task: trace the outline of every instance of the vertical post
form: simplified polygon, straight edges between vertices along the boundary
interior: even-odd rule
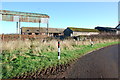
[[[47,35],[50,35],[48,33],[49,21],[47,21]]]
[[[60,59],[60,41],[58,41],[58,59]]]
[[[4,32],[2,35],[2,41],[4,41]]]
[[[21,28],[20,25],[21,27],[20,22],[20,17],[19,19],[19,37],[21,40]]]
[[[16,22],[16,32],[18,35],[18,22]]]
[[[20,30],[19,32],[19,28],[20,24],[19,26],[20,22],[20,16],[13,16],[13,21],[17,22],[16,23],[16,33],[19,34]]]
[[[93,44],[93,39],[90,39],[91,47],[93,47],[94,43]]]
[[[20,31],[21,33],[20,28],[21,28],[20,25],[20,19],[19,22],[19,34],[21,34]]]
[[[40,34],[40,19],[39,21],[39,36]]]

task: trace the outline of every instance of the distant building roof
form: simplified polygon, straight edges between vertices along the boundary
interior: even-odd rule
[[[117,24],[119,25],[115,28],[118,29],[120,30],[120,24]]]
[[[46,33],[47,32],[47,28],[43,27],[40,27],[40,30],[39,27],[22,27],[22,32],[27,32],[29,29],[29,32],[33,33],[37,32],[35,33],[39,33],[39,29],[40,31],[40,33]],[[63,33],[64,29],[62,28],[48,28],[48,33]]]
[[[109,32],[115,32],[117,30],[115,28],[107,27],[98,27],[100,26],[94,28],[100,31]]]
[[[80,28],[69,27],[67,27],[73,31],[78,32],[100,32],[98,30],[94,29],[92,29]]]

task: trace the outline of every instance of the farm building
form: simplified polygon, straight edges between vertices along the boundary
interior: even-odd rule
[[[20,32],[21,30],[20,31],[21,28],[21,24],[22,22],[37,23],[39,24],[39,28],[41,23],[47,24],[46,28],[47,27],[48,29],[49,25],[49,18],[51,17],[46,14],[36,13],[24,12],[14,11],[4,10],[0,10],[0,21],[7,21],[16,22],[16,33],[18,34],[22,33]]]
[[[21,34],[26,35],[46,35],[47,29],[47,28],[43,27],[22,27],[21,30]],[[49,36],[58,36],[63,35],[63,33],[64,29],[62,28],[48,28],[48,33]]]
[[[98,27],[100,26],[94,28],[100,31],[100,33],[109,33],[116,34],[116,29],[115,28],[107,27]]]
[[[116,34],[120,34],[120,24],[117,24],[119,25],[115,28],[117,29]]]
[[[70,37],[74,36],[85,35],[95,35],[99,34],[99,31],[95,29],[92,29],[80,28],[68,27],[68,28],[64,30],[64,36],[72,36]]]

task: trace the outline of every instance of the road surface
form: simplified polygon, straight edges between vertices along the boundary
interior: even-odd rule
[[[57,77],[55,78],[118,78],[118,63],[120,60],[118,60],[118,53],[120,53],[118,50],[120,50],[120,44],[118,45],[113,45],[108,47],[102,48],[96,51],[94,51],[80,58],[74,63],[73,63],[71,67],[70,66],[68,70],[63,73],[60,74],[53,77],[53,78]]]

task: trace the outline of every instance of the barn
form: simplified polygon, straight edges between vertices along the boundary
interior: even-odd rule
[[[53,37],[63,35],[63,33],[64,29],[62,28],[48,28],[48,30],[47,29],[46,27],[22,27],[21,30],[21,34],[24,35],[46,35],[47,31],[48,31],[48,36],[55,36]]]
[[[116,26],[117,31],[116,34],[120,34],[120,24],[118,24],[117,28]]]
[[[68,27],[66,27],[68,28],[64,30],[64,36],[72,36],[70,37],[74,36],[87,35],[95,35],[99,34],[99,31],[95,29],[90,29],[82,28]]]
[[[116,34],[116,28],[106,27],[98,27],[100,26],[94,28],[100,31],[100,33],[107,33],[112,34]]]

